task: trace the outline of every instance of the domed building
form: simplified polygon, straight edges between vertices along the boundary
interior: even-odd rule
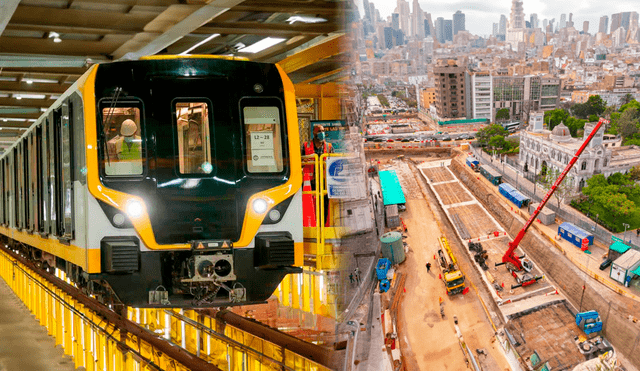
[[[566,166],[595,127],[596,123],[585,123],[583,138],[577,138],[571,137],[569,128],[562,123],[554,127],[552,131],[543,129],[543,113],[531,113],[530,126],[526,131],[521,132],[519,160],[522,169],[529,173],[539,174],[545,169],[550,169],[554,168],[561,172]],[[625,173],[635,166],[640,166],[640,146],[621,146],[622,140],[619,136],[604,135],[604,125],[594,137],[588,146],[583,152],[565,180],[573,182],[574,192],[579,192],[586,184],[586,180],[596,174],[603,174],[608,176],[614,173]]]

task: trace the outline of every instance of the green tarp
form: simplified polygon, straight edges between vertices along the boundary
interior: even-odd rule
[[[379,177],[382,190],[383,201],[385,206],[389,205],[398,204],[405,204],[406,202],[400,183],[395,170],[389,170],[385,171],[379,171]]]
[[[621,254],[623,254],[629,250],[630,248],[630,246],[628,246],[625,244],[621,242],[617,242],[617,241],[610,245],[610,250],[612,250],[617,252]]]

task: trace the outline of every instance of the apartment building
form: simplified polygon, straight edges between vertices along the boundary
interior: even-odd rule
[[[451,118],[467,117],[467,108],[466,99],[467,71],[465,66],[459,66],[457,61],[452,60],[442,61],[433,69],[436,92],[436,114],[440,119]]]
[[[489,120],[493,120],[492,90],[492,78],[491,73],[487,71],[477,72],[471,75],[471,86],[472,90],[471,95],[472,99],[471,104],[472,115],[473,119],[478,119],[485,118]]]

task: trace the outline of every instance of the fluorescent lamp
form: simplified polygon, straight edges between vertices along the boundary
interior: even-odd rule
[[[281,38],[276,38],[268,37],[261,40],[247,47],[240,49],[239,52],[246,53],[257,53],[267,49],[286,40],[287,39]]]
[[[179,54],[180,55],[187,55],[193,50],[204,44],[217,37],[221,35],[219,34],[214,34],[197,43],[185,51]]]
[[[285,21],[288,22],[290,23],[288,24],[292,24],[296,22],[311,23],[318,23],[327,22],[327,19],[317,17],[305,16],[291,16],[290,18]]]
[[[21,94],[19,98],[16,97],[16,99],[23,99],[21,98],[32,99],[43,99],[47,96],[46,95],[40,94]]]

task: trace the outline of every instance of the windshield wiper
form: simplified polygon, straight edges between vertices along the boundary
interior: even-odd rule
[[[113,94],[110,104],[106,119],[101,120],[101,142],[105,140],[106,140],[107,135],[110,128],[109,124],[113,116],[116,105],[120,95],[122,91],[122,87],[116,87]],[[110,166],[110,155],[108,146],[106,142],[104,148],[107,158],[107,162]],[[106,121],[107,125],[106,127],[104,123]]]

